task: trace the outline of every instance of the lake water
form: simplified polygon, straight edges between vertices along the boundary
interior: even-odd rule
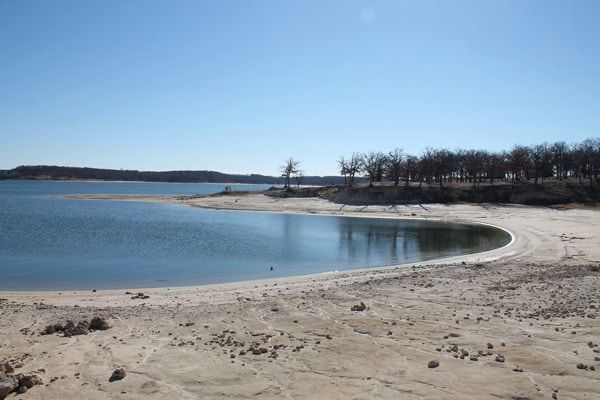
[[[79,290],[185,286],[259,279],[401,264],[488,250],[508,244],[510,237],[503,231],[489,227],[461,224],[437,223],[428,221],[358,218],[208,210],[169,204],[67,199],[55,197],[66,194],[123,194],[186,195],[215,193],[223,190],[226,185],[92,182],[0,181],[0,290]],[[233,189],[266,189],[266,185],[232,185]]]

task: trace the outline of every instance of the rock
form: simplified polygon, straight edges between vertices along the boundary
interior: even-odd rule
[[[353,305],[351,309],[351,311],[363,311],[367,308],[365,304],[362,302],[361,301],[360,305]]]
[[[125,375],[126,377],[126,372],[124,368],[119,368],[114,371],[109,379],[110,383],[111,382],[124,379]]]
[[[18,374],[14,377],[17,378],[19,383],[19,386],[24,387],[28,389],[31,388],[36,385],[40,385],[43,383],[41,378],[38,376],[34,374],[24,375],[26,374]]]
[[[14,371],[14,369],[10,363],[6,362],[0,366],[0,372],[4,372],[8,374],[12,374]]]
[[[14,376],[7,376],[3,371],[3,376],[0,377],[0,397],[1,399],[5,398],[8,394],[12,392],[25,393],[27,390],[36,385],[40,385],[43,383],[41,378],[34,374],[18,374]]]
[[[429,361],[428,366],[428,368],[435,368],[439,367],[440,364],[438,360],[434,359],[434,360]]]
[[[496,362],[505,362],[505,358],[502,354],[498,354],[495,359]]]
[[[111,326],[105,319],[97,317],[94,317],[91,321],[89,325],[89,329],[92,330],[106,330],[112,327]]]
[[[12,376],[8,376],[0,379],[0,399],[1,399],[5,398],[8,394],[18,389],[19,385],[19,380]]]
[[[582,363],[578,363],[576,366],[577,369],[587,369],[588,367],[588,366]]]
[[[95,316],[89,323],[85,320],[78,322],[76,325],[74,321],[68,320],[64,326],[59,323],[48,325],[41,333],[42,335],[53,334],[59,332],[63,332],[65,337],[69,337],[79,335],[85,335],[89,334],[90,330],[105,330],[111,327],[109,323],[104,319]]]

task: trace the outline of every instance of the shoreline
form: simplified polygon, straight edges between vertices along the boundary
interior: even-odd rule
[[[317,199],[276,199],[254,194],[241,196],[235,194],[178,200],[161,195],[151,201],[230,210],[394,218],[409,218],[482,223],[505,228],[513,237],[511,244],[488,252],[412,264],[255,281],[184,287],[137,289],[128,294],[123,290],[100,290],[96,292],[0,292],[0,313],[5,322],[0,328],[0,361],[18,365],[16,372],[38,371],[45,384],[28,390],[28,399],[63,398],[76,393],[88,399],[203,398],[380,398],[509,399],[517,397],[536,399],[561,398],[586,399],[595,397],[600,381],[600,353],[596,352],[600,338],[600,212],[575,209],[562,210],[521,206],[469,205],[344,206]],[[69,338],[58,335],[38,335],[47,325],[71,319],[77,321],[99,315],[112,325],[111,329]],[[128,372],[123,380],[108,382],[115,368],[123,368]],[[438,360],[439,367],[428,368],[429,361]],[[353,306],[364,304],[364,311],[352,311]],[[149,298],[136,298],[139,291]]]

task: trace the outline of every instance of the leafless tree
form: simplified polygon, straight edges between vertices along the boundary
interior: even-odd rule
[[[284,165],[280,167],[280,169],[281,173],[285,180],[285,185],[284,187],[286,188],[290,187],[290,179],[292,175],[298,173],[299,169],[300,162],[295,160],[291,157],[287,160],[286,160]]]
[[[301,184],[304,179],[304,171],[300,170],[298,170],[295,174],[295,180],[298,188]]]
[[[346,186],[347,182],[347,178],[349,171],[349,161],[347,160],[342,156],[337,161],[337,163],[340,173],[344,178],[344,183]]]
[[[355,181],[356,174],[360,171],[362,163],[362,157],[360,153],[354,152],[346,165],[347,166],[348,184],[353,185]]]
[[[399,183],[403,176],[403,171],[405,168],[405,156],[402,149],[397,148],[387,154],[385,167],[386,173],[386,177],[393,182],[396,187]]]
[[[515,145],[509,154],[508,162],[512,180],[517,181],[524,179],[528,179],[529,173],[531,168],[530,149],[527,147],[519,145]]]
[[[552,164],[553,164],[553,168],[556,175],[557,179],[562,180],[566,177],[566,173],[571,155],[571,152],[568,145],[564,141],[560,141],[555,143],[550,147]]]
[[[543,143],[531,147],[529,152],[530,156],[531,167],[534,175],[534,184],[538,185],[538,180],[541,178],[543,185],[543,179],[552,175],[551,166],[551,154],[550,149],[547,143]]]
[[[372,151],[362,156],[362,170],[369,179],[371,185],[374,182],[381,182],[383,178],[384,167],[386,162],[386,158],[384,154],[380,152]]]

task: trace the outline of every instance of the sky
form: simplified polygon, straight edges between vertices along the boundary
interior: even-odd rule
[[[600,136],[600,0],[284,0],[89,0],[0,0],[0,170],[25,165],[52,165],[154,171],[177,170],[213,170],[228,173],[279,175],[279,168],[291,157],[300,162],[305,175],[339,175],[337,160],[359,152],[402,150],[418,157],[425,148],[509,150],[514,146],[557,142],[577,143]]]

